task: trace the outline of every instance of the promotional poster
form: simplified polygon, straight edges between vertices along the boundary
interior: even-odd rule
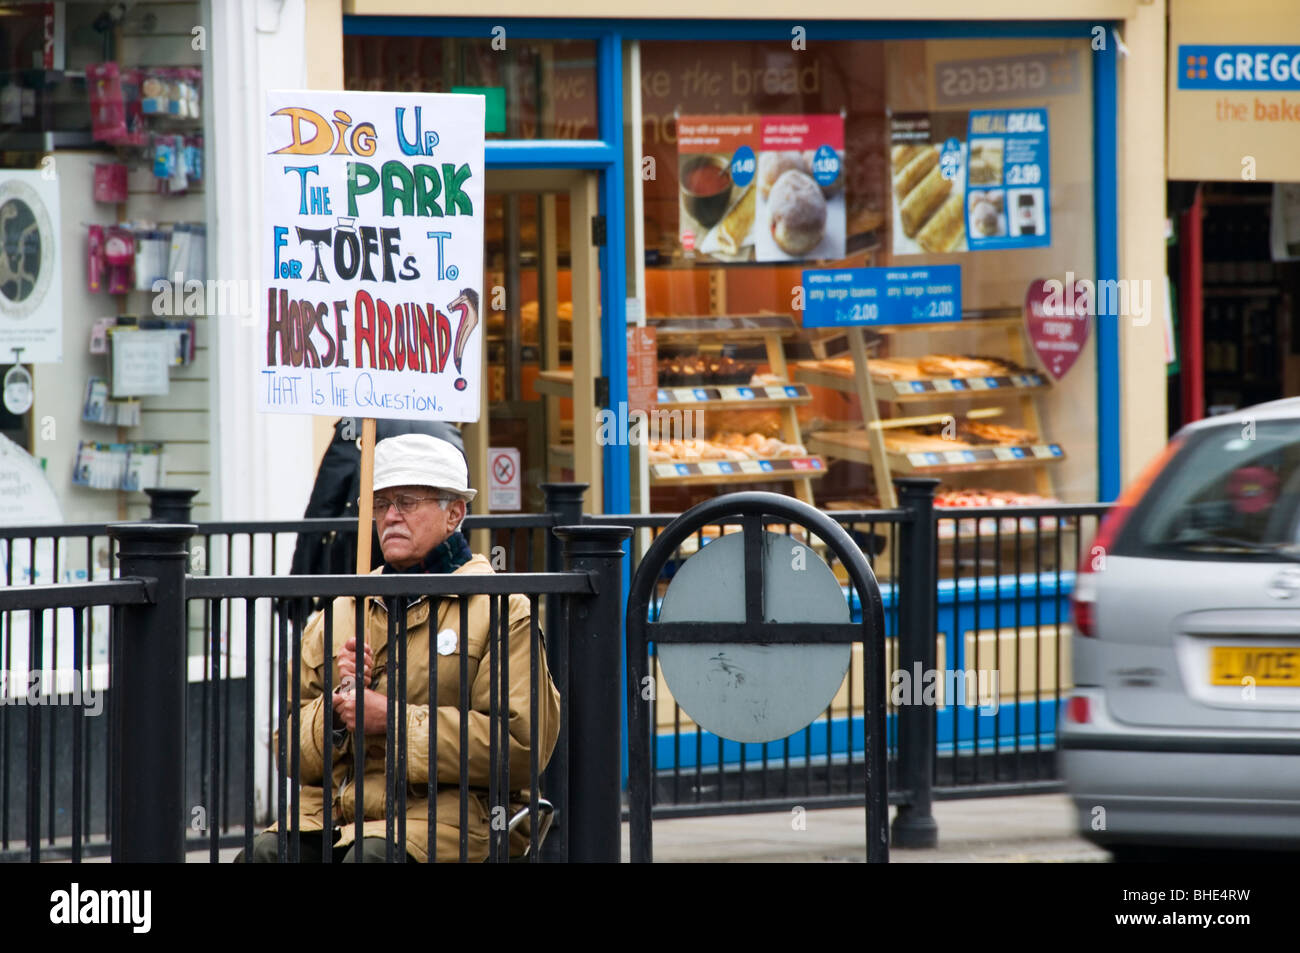
[[[841,115],[746,115],[722,116],[678,116],[679,208],[679,241],[683,251],[714,260],[775,262],[840,259],[845,255],[846,240],[844,187],[844,121]]]

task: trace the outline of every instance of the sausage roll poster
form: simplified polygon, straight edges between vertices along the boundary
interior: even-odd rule
[[[478,95],[404,93],[269,91],[266,104],[262,255],[265,280],[262,365],[257,384],[260,411],[365,417],[476,421],[479,417],[483,326],[480,309],[483,267],[485,98]]]
[[[893,250],[894,256],[1050,246],[1048,116],[1046,108],[932,113],[899,113],[890,116],[890,166],[892,174]]]
[[[846,241],[844,186],[844,121],[842,115],[748,115],[678,116],[677,121],[679,192],[679,240],[684,253],[724,262],[757,261],[835,260],[844,257]]]

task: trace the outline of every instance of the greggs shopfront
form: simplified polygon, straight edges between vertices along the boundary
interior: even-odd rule
[[[465,427],[474,480],[483,480],[491,447],[519,451],[525,511],[541,508],[540,483],[574,478],[592,484],[587,507],[594,512],[678,512],[705,498],[737,488],[771,488],[830,509],[896,506],[892,478],[906,473],[939,477],[940,501],[964,505],[1113,499],[1125,478],[1163,444],[1163,430],[1127,437],[1122,404],[1137,399],[1154,420],[1164,420],[1163,257],[1121,256],[1123,232],[1162,225],[1138,185],[1147,166],[1140,149],[1121,167],[1120,134],[1126,48],[1163,42],[1163,4],[1068,2],[1048,20],[1011,1],[973,21],[965,4],[922,3],[924,20],[878,19],[842,3],[844,19],[753,19],[736,4],[719,3],[679,19],[602,19],[590,4],[574,3],[570,17],[520,18],[509,2],[472,19],[430,14],[427,4],[357,1],[308,6],[308,36],[341,30],[341,62],[308,65],[312,84],[350,89],[475,92],[487,98],[486,424]]]

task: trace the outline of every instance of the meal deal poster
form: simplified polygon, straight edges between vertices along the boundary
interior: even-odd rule
[[[261,411],[369,417],[474,421],[479,418],[482,329],[480,314],[483,248],[485,104],[482,95],[272,91],[267,94],[263,253],[265,282],[264,364],[257,384]]]
[[[679,191],[679,244],[686,255],[724,261],[769,261],[828,260],[844,258],[846,242],[844,186],[844,121],[841,115],[745,115],[679,116],[677,120]]]
[[[890,116],[890,154],[892,173],[893,255],[941,254],[981,250],[1048,246],[1051,242],[1047,197],[1049,193],[1048,110],[1042,109],[897,114]]]

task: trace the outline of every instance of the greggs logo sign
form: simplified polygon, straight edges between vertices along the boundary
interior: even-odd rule
[[[1177,63],[1178,89],[1194,90],[1300,91],[1300,45],[1219,45],[1185,44],[1178,47]]]

